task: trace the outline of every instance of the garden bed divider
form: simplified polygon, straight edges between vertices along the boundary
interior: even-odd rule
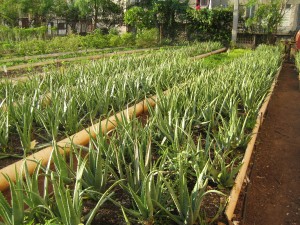
[[[251,139],[248,144],[242,161],[242,165],[237,176],[235,180],[235,183],[230,193],[229,199],[228,202],[229,202],[225,210],[225,215],[228,221],[228,224],[232,225],[234,224],[232,220],[234,218],[234,214],[235,208],[237,204],[240,192],[242,188],[244,180],[245,180],[246,174],[249,164],[254,147],[259,130],[259,129],[262,124],[266,110],[272,95],[277,82],[278,77],[282,68],[282,64],[281,64],[270,88],[267,96],[258,113],[258,117],[257,117],[255,126],[252,131],[252,134]]]

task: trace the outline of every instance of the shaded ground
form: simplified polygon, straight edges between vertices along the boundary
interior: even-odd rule
[[[277,225],[286,224],[293,225],[300,224],[300,95],[298,78],[298,74],[293,64],[284,63],[277,86],[269,104],[267,114],[258,136],[257,143],[253,158],[253,165],[250,177],[250,182],[248,186],[245,200],[243,222],[244,225]]]

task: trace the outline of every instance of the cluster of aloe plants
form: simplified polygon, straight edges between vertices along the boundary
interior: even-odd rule
[[[101,61],[88,63],[87,65],[71,66],[41,77],[36,77],[25,83],[14,84],[9,82],[0,84],[0,90],[1,112],[4,114],[2,123],[6,125],[1,127],[1,141],[0,145],[3,150],[9,148],[10,137],[15,133],[19,136],[24,152],[29,151],[32,147],[30,144],[33,140],[38,139],[42,141],[48,142],[65,134],[70,135],[83,128],[88,124],[102,116],[106,116],[113,111],[118,111],[128,104],[143,99],[146,95],[154,93],[154,87],[158,85],[165,89],[169,88],[163,83],[166,82],[173,85],[180,82],[185,79],[186,75],[190,73],[190,68],[186,67],[189,55],[199,54],[219,47],[220,43],[210,43],[206,44],[199,44],[188,47],[171,50],[163,50],[143,55],[138,55],[105,59]],[[176,72],[180,70],[180,74]]]
[[[281,48],[262,46],[256,50],[225,65],[208,70],[202,68],[202,61],[191,62],[188,57],[194,49],[169,50],[137,57],[128,57],[124,59],[111,59],[76,70],[71,69],[68,73],[54,75],[39,82],[33,80],[31,85],[38,83],[40,89],[30,90],[24,83],[16,93],[11,85],[5,84],[2,90],[4,103],[2,107],[15,99],[22,100],[25,94],[33,99],[24,111],[39,109],[41,113],[56,104],[56,99],[65,95],[67,86],[72,92],[60,106],[56,105],[48,115],[41,118],[50,118],[61,113],[63,119],[54,120],[50,122],[44,119],[52,136],[54,168],[39,166],[31,177],[24,166],[25,180],[18,178],[15,184],[11,183],[12,208],[0,193],[0,215],[4,224],[81,224],[91,224],[98,211],[109,204],[117,206],[120,210],[114,213],[122,213],[125,221],[117,221],[121,224],[201,224],[212,223],[218,216],[226,202],[226,190],[232,186],[234,177],[240,165],[239,151],[246,145],[260,106],[267,93],[281,62]],[[114,113],[124,107],[154,93],[158,96],[156,107],[151,108],[146,122],[135,117],[118,121],[116,129],[108,134],[97,134],[87,146],[73,146],[73,152],[68,156],[58,154],[55,139],[61,128],[65,131],[75,130],[85,124],[85,119],[93,121],[97,117]],[[207,219],[205,207],[208,199],[214,197],[213,216]],[[41,104],[43,93],[51,93],[51,105]],[[64,114],[68,109],[77,108],[77,114],[83,113],[84,117],[75,117],[75,110],[70,112],[71,119]],[[94,207],[86,213],[83,209],[88,200],[94,202]],[[38,177],[44,177],[44,188],[38,189]],[[75,128],[66,128],[74,126],[60,121],[67,120],[78,123]],[[9,118],[11,114],[9,109],[12,105],[2,112]],[[19,129],[26,127],[23,121]],[[64,79],[69,86],[62,85]],[[162,91],[169,89],[167,95]],[[89,86],[93,80],[95,86]],[[34,124],[36,115],[33,111]],[[47,85],[50,89],[42,89]],[[102,91],[97,92],[100,86]],[[86,97],[81,100],[82,94]]]

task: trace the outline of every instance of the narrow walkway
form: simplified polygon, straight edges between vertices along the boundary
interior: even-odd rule
[[[269,104],[267,114],[258,136],[257,143],[253,157],[253,165],[244,208],[244,225],[300,225],[300,95],[298,79],[298,75],[293,64],[285,63],[281,72],[277,86]]]

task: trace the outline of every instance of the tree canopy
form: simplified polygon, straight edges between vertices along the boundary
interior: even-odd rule
[[[28,17],[30,25],[34,27],[40,26],[55,17],[63,17],[74,29],[74,23],[78,22],[81,19],[92,19],[94,27],[95,29],[99,22],[105,23],[109,27],[119,21],[122,14],[122,8],[111,0],[0,0],[0,20],[5,24],[11,26],[18,26],[18,19],[24,17]]]
[[[249,1],[247,6],[249,7],[253,6],[257,6],[254,14],[253,17],[247,18],[246,22],[246,26],[252,31],[261,31],[268,34],[274,33],[277,31],[277,27],[280,23],[281,22],[284,15],[285,1],[281,0],[272,0],[268,3],[259,3],[258,0],[253,0]]]

